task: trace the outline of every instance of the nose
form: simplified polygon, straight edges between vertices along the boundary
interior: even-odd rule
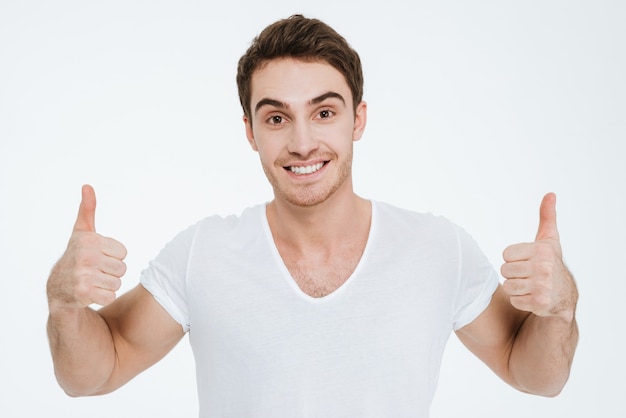
[[[288,150],[291,154],[295,154],[303,157],[307,156],[319,148],[319,143],[317,136],[311,126],[305,121],[299,121],[293,125],[291,136],[288,145]]]

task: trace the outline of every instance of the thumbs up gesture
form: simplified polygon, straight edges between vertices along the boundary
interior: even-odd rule
[[[83,308],[93,303],[104,306],[110,304],[115,298],[115,293],[121,286],[121,277],[126,273],[126,266],[124,262],[127,252],[126,248],[116,240],[98,235],[95,230],[95,219],[96,199],[94,189],[88,185],[82,187],[82,197],[76,221],[66,251],[54,267],[48,280],[47,291],[50,309],[65,308]]]
[[[504,291],[509,295],[511,304],[517,309],[530,312],[542,317],[555,316],[571,321],[574,316],[578,295],[575,283],[570,273],[562,261],[562,253],[556,219],[556,197],[552,192],[544,197],[540,207],[540,218],[538,230],[534,242],[517,244],[508,247],[504,250],[503,257],[505,262],[501,268],[501,273],[506,280],[503,285]]]

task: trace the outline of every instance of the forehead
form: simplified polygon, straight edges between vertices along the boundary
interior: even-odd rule
[[[270,98],[280,100],[287,103],[305,101],[329,91],[339,92],[347,100],[351,100],[350,88],[343,75],[336,69],[328,63],[321,61],[308,62],[291,58],[281,58],[268,61],[253,73],[251,81],[251,103],[253,108],[258,101],[264,98]]]

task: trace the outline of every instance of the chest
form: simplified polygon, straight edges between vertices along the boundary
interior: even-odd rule
[[[343,250],[328,254],[312,254],[305,256],[298,255],[286,249],[280,252],[284,263],[292,278],[301,290],[308,295],[312,297],[318,298],[326,296],[333,292],[343,285],[355,271],[361,259],[365,245],[363,241],[362,245],[356,245]]]

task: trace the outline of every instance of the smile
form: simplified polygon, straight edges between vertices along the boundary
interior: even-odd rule
[[[301,175],[310,174],[317,172],[319,170],[324,166],[325,162],[319,162],[319,163],[307,166],[295,166],[285,167],[293,173],[297,175]]]

